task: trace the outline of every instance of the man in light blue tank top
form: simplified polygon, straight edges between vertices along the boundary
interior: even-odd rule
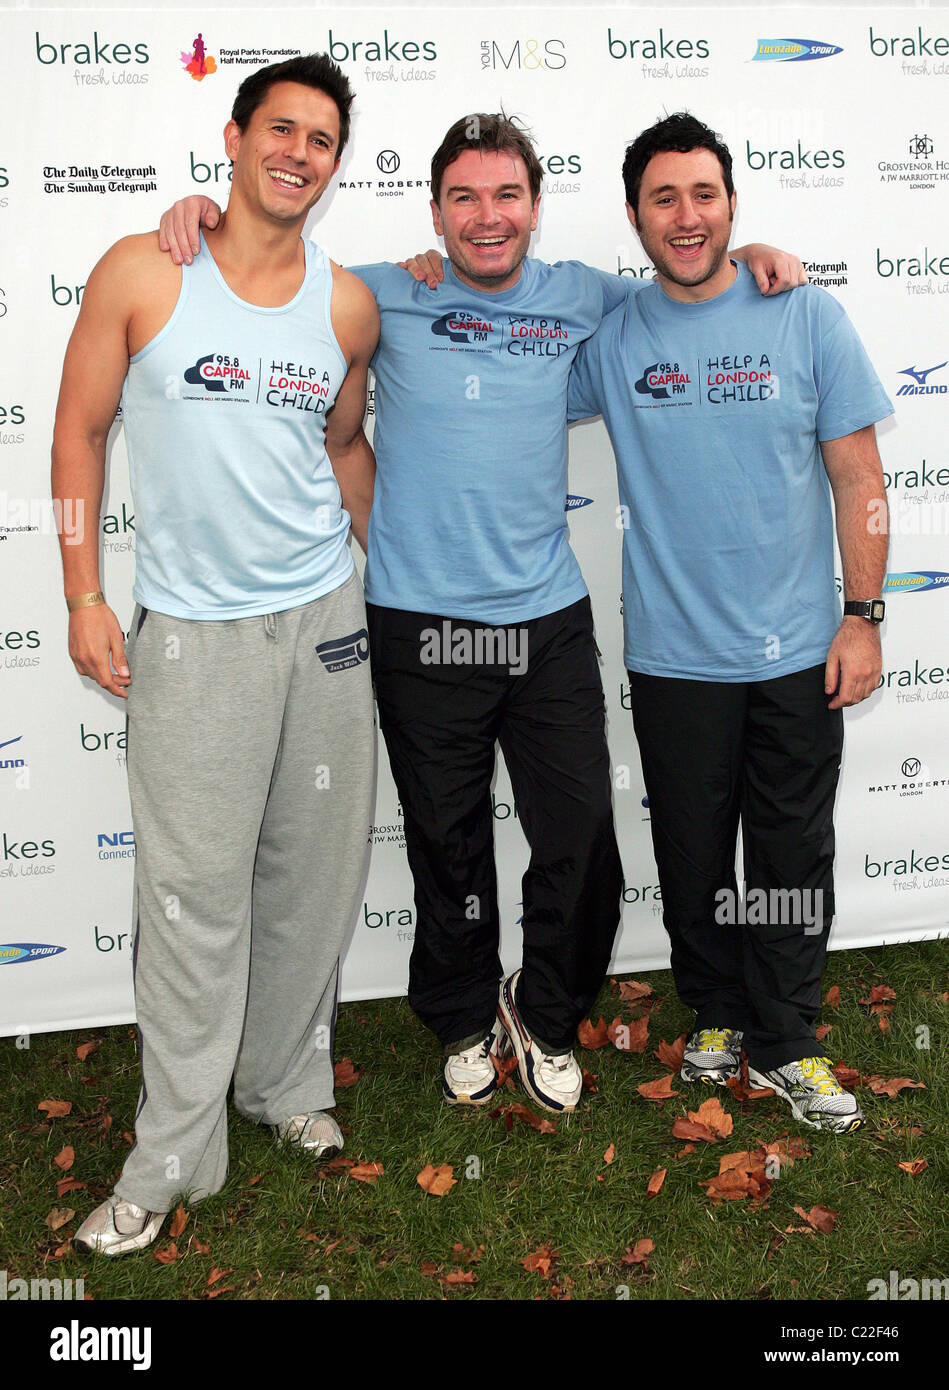
[[[589,597],[569,542],[566,520],[566,395],[569,372],[580,343],[638,286],[572,261],[550,265],[526,257],[538,213],[542,168],[523,129],[501,116],[479,113],[454,123],[432,161],[432,205],[436,231],[445,238],[444,284],[429,289],[392,264],[357,267],[381,307],[381,338],[375,357],[377,474],[368,545],[367,592],[372,659],[382,727],[401,801],[417,911],[408,1000],[444,1046],[443,1095],[450,1104],[488,1104],[497,1084],[492,1055],[514,1047],[522,1083],[536,1103],[555,1112],[573,1110],[580,1096],[581,1074],[572,1052],[577,1027],[603,983],[618,920],[622,873],[613,830],[603,697]],[[496,741],[502,747],[532,857],[523,882],[523,968],[501,982],[491,791]],[[184,200],[194,219],[162,219],[185,258],[197,217],[217,212],[207,199]]]
[[[227,1173],[227,1091],[233,1077],[235,1107],[315,1157],[343,1146],[333,1107],[332,1041],[339,953],[364,891],[374,782],[375,748],[364,602],[347,541],[351,522],[364,544],[373,462],[362,428],[368,365],[378,337],[378,312],[367,288],[300,235],[307,214],[328,185],[347,139],[352,92],[337,66],[320,54],[257,71],[241,85],[224,138],[234,172],[229,208],[198,262],[180,270],[160,251],[154,235],[125,238],[92,271],[65,360],[54,442],[53,495],[80,499],[86,518],[99,518],[108,434],[121,393],[137,533],[135,608],[127,660],[120,626],[99,585],[97,526],[63,553],[71,655],[78,670],[128,702],[128,770],[136,848],[135,994],[143,1077],[135,1140],[113,1194],[88,1217],[74,1237],[79,1248],[114,1256],[147,1247],[179,1193],[196,1200],[220,1190]]]

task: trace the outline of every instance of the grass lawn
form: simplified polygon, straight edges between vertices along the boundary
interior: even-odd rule
[[[145,1253],[111,1261],[74,1253],[69,1238],[94,1205],[110,1192],[128,1148],[139,1082],[134,1028],[34,1035],[27,1050],[0,1039],[0,1266],[10,1278],[82,1278],[93,1299],[421,1300],[458,1299],[865,1299],[872,1278],[949,1278],[949,1203],[946,1199],[949,1097],[943,1061],[949,1029],[949,940],[831,954],[823,988],[839,987],[839,1004],[824,1006],[825,1054],[869,1076],[909,1078],[924,1085],[889,1096],[858,1085],[867,1128],[839,1139],[797,1124],[783,1102],[717,1092],[735,1124],[732,1133],[714,1143],[673,1137],[672,1124],[709,1095],[675,1078],[672,1099],[646,1101],[636,1088],[667,1073],[654,1051],[686,1030],[692,1017],[677,1001],[669,971],[640,976],[652,990],[645,1052],[580,1049],[577,1057],[596,1080],[572,1117],[550,1117],[556,1132],[541,1132],[504,1107],[527,1100],[517,1083],[487,1109],[451,1108],[441,1102],[439,1049],[402,1000],[350,1004],[341,1008],[335,1055],[350,1058],[360,1076],[337,1093],[337,1115],[347,1137],[343,1158],[384,1168],[374,1183],[354,1180],[347,1166],[276,1149],[270,1134],[231,1113],[229,1180],[222,1192],[193,1208],[173,1242],[167,1228]],[[810,1153],[782,1166],[763,1199],[714,1200],[699,1183],[718,1174],[720,1157],[780,1139],[800,1137]],[[649,1006],[627,1002],[608,984],[591,1016],[632,1022]],[[426,1165],[451,1165],[456,1184],[442,1197],[425,1194],[416,1178]],[[812,1230],[802,1215],[818,1205],[837,1213],[831,1231]],[[861,1003],[876,985],[894,991],[889,1014]],[[68,1115],[47,1119],[37,1105],[48,1098],[71,1103]],[[650,1177],[662,1168],[668,1172],[657,1196],[646,1195]],[[630,1263],[640,1241],[653,1242],[644,1262]],[[914,1175],[897,1166],[920,1158],[928,1165]],[[99,1046],[81,1061],[76,1047],[93,1039]],[[85,1185],[58,1195],[57,1184],[70,1179]]]

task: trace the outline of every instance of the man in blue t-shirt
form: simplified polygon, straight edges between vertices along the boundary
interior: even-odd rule
[[[433,223],[448,252],[430,289],[389,263],[354,268],[378,298],[381,340],[372,362],[376,380],[374,445],[378,466],[368,537],[366,579],[371,655],[382,727],[403,809],[407,851],[415,882],[417,918],[409,981],[409,1003],[444,1045],[443,1094],[448,1103],[487,1104],[498,1085],[493,1057],[513,1046],[523,1084],[538,1105],[569,1112],[578,1101],[583,1077],[572,1052],[576,1029],[602,985],[618,921],[622,874],[613,826],[603,693],[588,593],[570,546],[565,516],[567,379],[579,346],[640,285],[571,261],[550,265],[526,257],[538,216],[542,170],[527,133],[502,115],[466,115],[452,126],[432,160]],[[523,882],[523,967],[502,981],[491,793],[496,741],[502,747],[531,856]],[[197,224],[178,214],[173,244],[196,247]],[[189,211],[206,216],[212,204],[193,198]],[[768,289],[767,255],[755,271]]]
[[[885,487],[873,426],[893,410],[846,315],[834,298],[813,286],[776,298],[763,298],[727,249],[736,202],[728,150],[707,127],[683,112],[659,122],[628,147],[623,169],[629,217],[657,271],[657,281],[611,312],[580,352],[570,383],[570,419],[602,413],[616,454],[624,528],[623,568],[625,655],[677,989],[697,1014],[680,1072],[684,1080],[723,1085],[737,1073],[744,1043],[751,1081],[786,1098],[798,1120],[839,1134],[860,1128],[864,1115],[818,1054],[814,1033],[827,940],[833,913],[834,803],[842,744],[842,709],[870,696],[880,679],[880,598],[887,548]],[[831,491],[843,568],[843,620],[834,582]],[[738,823],[743,833],[745,893],[739,895],[734,868]]]

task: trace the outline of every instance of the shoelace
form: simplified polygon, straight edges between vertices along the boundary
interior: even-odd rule
[[[821,1094],[830,1096],[839,1094],[841,1090],[840,1084],[837,1079],[832,1073],[830,1059],[825,1057],[813,1057],[802,1059],[799,1064],[802,1077],[811,1084]]]
[[[697,1041],[697,1050],[731,1050],[732,1045],[731,1036],[734,1030],[713,1029],[712,1028],[700,1030]]]

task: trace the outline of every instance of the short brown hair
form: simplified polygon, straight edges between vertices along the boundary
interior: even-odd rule
[[[500,113],[474,113],[457,120],[448,131],[432,159],[431,172],[431,197],[438,203],[443,176],[449,165],[469,148],[485,152],[501,152],[522,157],[527,171],[532,202],[536,200],[540,192],[543,171],[527,129],[501,111]]]
[[[322,91],[336,103],[339,116],[339,141],[335,156],[340,157],[349,137],[350,129],[350,111],[354,98],[354,94],[345,75],[336,63],[326,54],[310,53],[254,71],[240,85],[232,109],[231,118],[243,132],[247,127],[254,112],[263,102],[272,86],[280,82],[293,82]]]

